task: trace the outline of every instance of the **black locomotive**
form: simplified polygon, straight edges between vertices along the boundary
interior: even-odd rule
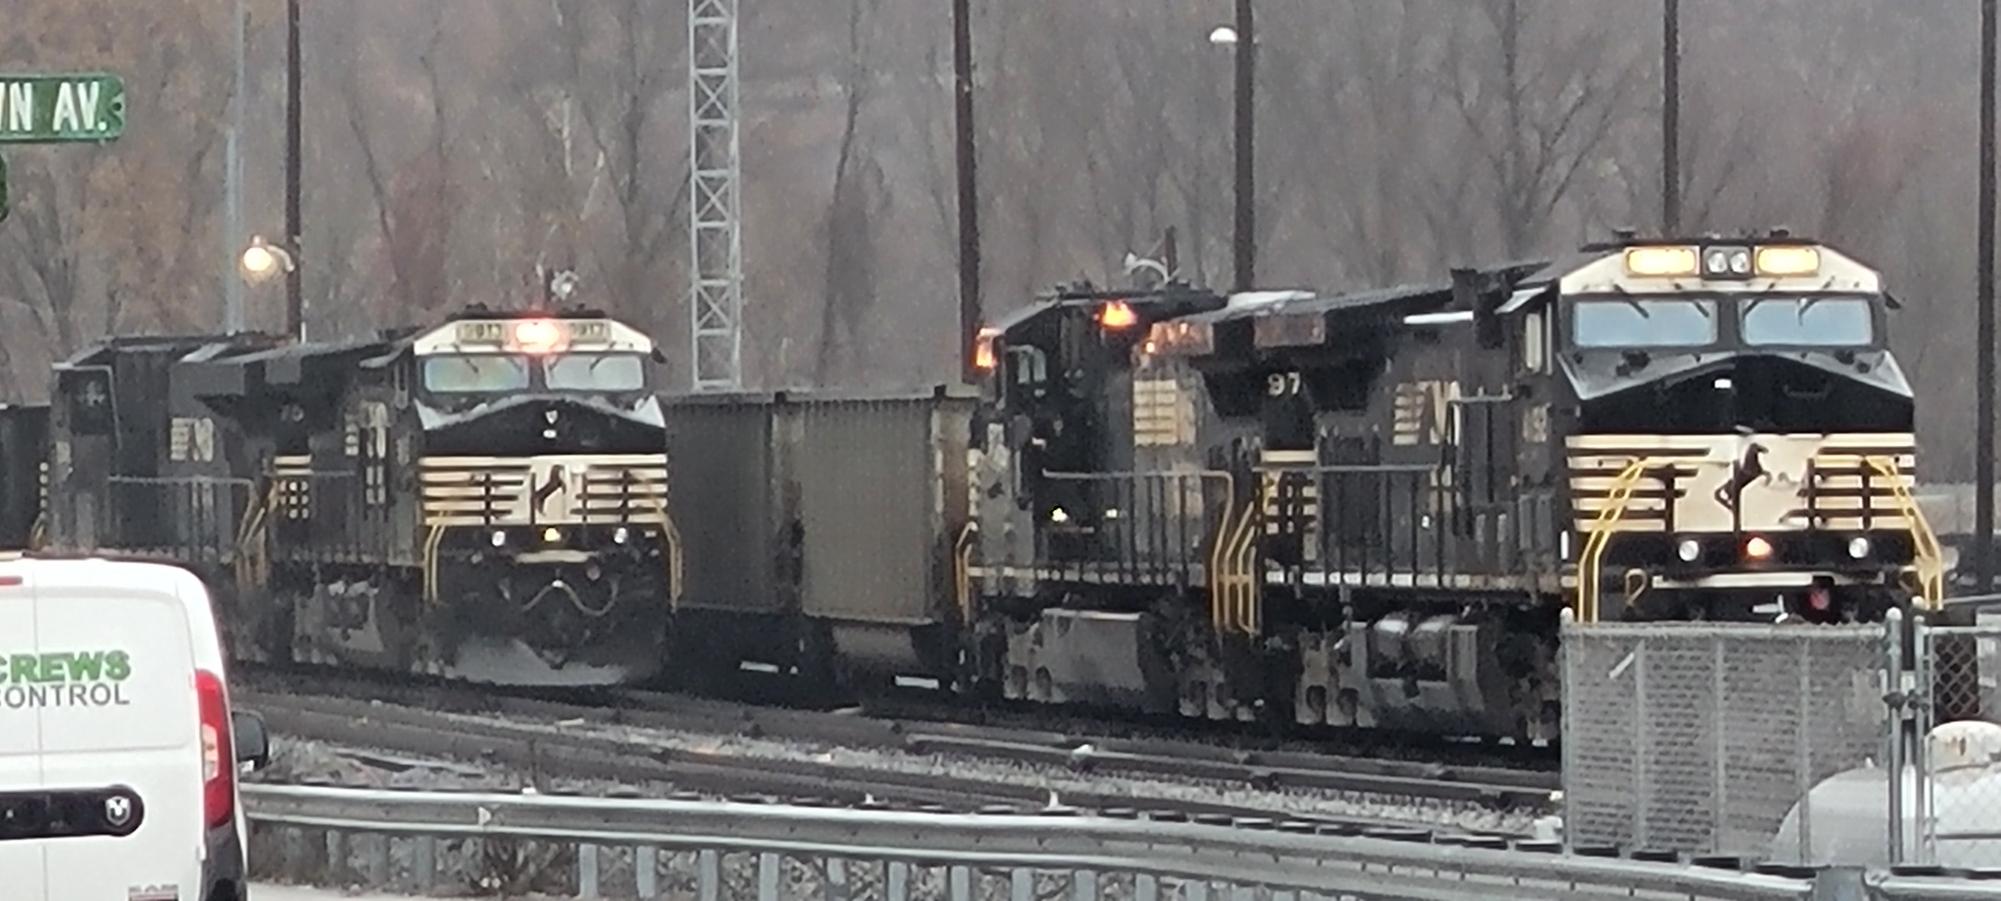
[[[1462,734],[1555,737],[1559,709],[1555,660],[1559,614],[1603,618],[1839,621],[1873,616],[1916,595],[1937,602],[1941,559],[1909,492],[1915,468],[1912,394],[1884,340],[1888,299],[1877,274],[1827,246],[1782,235],[1739,241],[1619,241],[1557,261],[1455,271],[1435,284],[1329,297],[1290,292],[1223,297],[1178,287],[1139,294],[1073,291],[1030,307],[992,329],[981,356],[994,367],[980,484],[975,676],[1013,698],[1125,702],[1214,719],[1269,718]]]
[[[88,349],[57,367],[48,424],[49,487],[40,536],[50,551],[139,554],[180,562],[200,572],[218,593],[233,651],[240,657],[344,663],[506,682],[623,682],[652,677],[661,665],[678,560],[666,495],[663,423],[650,372],[657,353],[649,338],[593,311],[547,314],[471,311],[435,329],[344,343],[300,344],[269,336],[116,339]]]

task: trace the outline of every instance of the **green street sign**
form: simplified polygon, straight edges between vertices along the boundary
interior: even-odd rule
[[[125,90],[121,77],[96,72],[64,75],[0,75],[0,143],[38,143],[105,142],[121,137],[125,125]]]

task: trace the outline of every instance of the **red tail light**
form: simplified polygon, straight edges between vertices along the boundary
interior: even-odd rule
[[[198,696],[205,820],[209,827],[219,827],[229,822],[234,815],[236,773],[232,729],[228,712],[226,689],[221,676],[202,669],[196,673],[195,682]]]

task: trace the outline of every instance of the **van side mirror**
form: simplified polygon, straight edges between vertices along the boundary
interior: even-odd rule
[[[232,714],[233,742],[239,766],[247,764],[249,771],[255,771],[268,766],[270,762],[270,746],[268,730],[262,716],[252,711],[237,711]]]

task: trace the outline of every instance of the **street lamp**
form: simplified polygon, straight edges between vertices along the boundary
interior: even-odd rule
[[[262,284],[281,271],[288,275],[297,270],[293,255],[283,247],[269,243],[261,235],[253,236],[252,243],[242,252],[239,263],[245,280],[252,284]]]
[[[1234,97],[1235,214],[1233,243],[1235,291],[1250,291],[1256,282],[1254,141],[1255,135],[1255,53],[1257,41],[1251,0],[1236,0],[1235,26],[1219,26],[1210,33],[1209,40],[1213,45],[1235,48]]]

